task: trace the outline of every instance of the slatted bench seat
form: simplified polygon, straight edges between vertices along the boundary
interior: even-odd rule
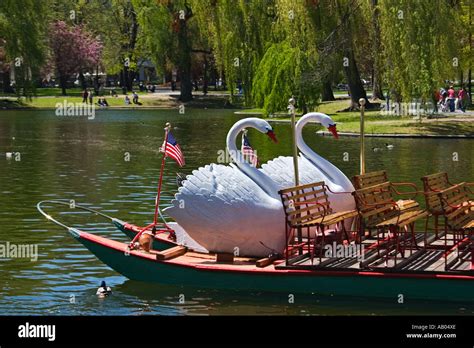
[[[340,232],[345,236],[347,240],[351,239],[345,228],[344,223],[346,219],[357,217],[357,210],[333,212],[328,199],[327,188],[324,182],[317,182],[315,183],[297,186],[285,189],[279,191],[285,211],[286,241],[286,259],[287,265],[293,250],[299,250],[300,254],[302,250],[306,249],[310,254],[312,260],[314,256],[317,241],[319,236],[321,251],[324,246],[324,240],[330,226],[334,226],[335,231]],[[306,228],[306,242],[303,242],[302,234],[295,236],[295,231],[301,230]]]
[[[387,174],[385,170],[367,173],[362,175],[357,175],[353,177],[353,181],[354,187],[357,190],[370,187],[384,183],[390,182]],[[399,195],[412,194],[416,195],[418,190],[415,184],[411,183],[395,183],[391,182],[392,187],[395,193]],[[419,206],[419,203],[413,199],[399,199],[395,202],[401,210],[408,210]],[[363,236],[367,227],[366,221],[362,218],[359,220],[360,224],[359,232],[361,236]],[[415,191],[409,192],[400,192],[394,188],[398,186],[408,186],[414,188]],[[372,229],[368,228],[369,235],[371,235],[371,230]]]
[[[386,263],[388,262],[389,254],[395,250],[394,258],[395,266],[397,263],[397,255],[399,251],[404,256],[406,247],[411,251],[419,248],[416,239],[414,228],[415,222],[427,216],[427,211],[414,207],[402,210],[393,198],[394,189],[392,183],[388,182],[383,183],[361,189],[355,191],[354,194],[359,215],[365,221],[366,227],[377,231],[377,252],[379,257],[381,248],[386,249],[384,254],[386,258]],[[384,238],[387,232],[388,238]]]
[[[444,172],[424,176],[421,179],[423,183],[426,207],[430,214],[426,221],[426,229],[428,229],[429,221],[429,217],[433,216],[434,220],[434,229],[437,238],[439,235],[439,216],[445,216],[447,212],[443,206],[439,193],[442,191],[454,186],[456,185],[450,182],[448,178],[448,174]],[[474,185],[471,183],[465,183],[465,186]]]
[[[380,184],[390,181],[387,174],[385,170],[380,171],[372,172],[361,175],[357,175],[353,177],[353,183],[356,190]],[[394,191],[397,195],[410,194],[417,194],[418,190],[415,184],[411,183],[401,182],[391,182]],[[413,199],[401,199],[396,202],[402,210],[406,209],[410,209],[414,207],[418,207],[419,203]],[[394,188],[398,186],[400,187],[405,186],[413,187],[415,191],[411,192],[400,192]]]
[[[474,269],[474,249],[473,245],[474,227],[474,203],[470,197],[470,192],[467,187],[466,183],[460,183],[444,190],[438,193],[438,195],[442,208],[445,213],[446,223],[446,228],[452,232],[453,236],[453,245],[445,254],[445,271],[451,266],[447,262],[447,256],[456,249],[459,259],[461,247],[464,247],[471,252],[471,269]],[[445,235],[445,246],[447,246],[447,232]]]

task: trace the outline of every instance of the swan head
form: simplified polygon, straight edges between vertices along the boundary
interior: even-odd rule
[[[320,123],[330,131],[334,137],[334,138],[338,139],[338,134],[336,126],[336,122],[334,122],[330,116],[324,114],[320,116]]]
[[[317,112],[311,112],[302,116],[297,123],[297,130],[298,128],[300,133],[302,129],[306,123],[310,122],[314,122],[318,123],[327,128],[330,133],[338,140],[338,134],[336,126],[336,122],[329,116],[323,113]]]
[[[260,132],[266,134],[273,142],[277,143],[278,141],[273,131],[273,129],[271,125],[266,121],[261,119],[255,119],[255,121],[253,125],[255,129],[256,129]]]

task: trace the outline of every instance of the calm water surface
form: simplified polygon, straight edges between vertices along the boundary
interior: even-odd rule
[[[351,299],[313,294],[296,296],[294,304],[288,304],[288,294],[248,293],[184,288],[178,285],[172,287],[131,281],[113,271],[99,261],[62,229],[46,221],[34,208],[38,201],[48,199],[73,199],[126,221],[142,224],[151,222],[154,208],[154,199],[160,163],[159,147],[162,141],[164,122],[171,121],[176,128],[173,133],[180,143],[187,159],[187,166],[182,170],[169,160],[166,168],[163,202],[167,204],[176,190],[175,174],[178,170],[187,174],[200,166],[217,160],[219,150],[223,150],[227,131],[239,117],[228,110],[187,110],[184,116],[173,110],[155,111],[98,111],[95,119],[54,116],[54,111],[0,111],[0,243],[38,244],[40,258],[35,262],[25,259],[0,259],[0,315],[42,315],[46,314],[77,315],[99,314],[118,315],[161,314],[167,315],[248,314],[354,315],[405,314],[474,314],[474,306],[465,304],[442,304],[407,300],[404,305],[392,300]],[[472,140],[390,139],[394,150],[370,151],[374,146],[383,148],[387,140],[368,138],[367,170],[387,169],[392,181],[410,181],[419,184],[421,176],[438,171],[447,171],[454,182],[472,181],[474,150]],[[319,153],[331,161],[350,177],[358,172],[358,140],[354,138],[335,139],[315,135],[318,126],[307,126],[304,131],[305,140]],[[289,125],[275,124],[275,131],[280,141],[275,145],[257,131],[250,131],[250,139],[262,163],[279,155],[291,155]],[[60,218],[69,224],[119,240],[126,240],[122,234],[109,225],[86,214],[72,214],[63,209]],[[102,279],[113,288],[113,295],[103,300],[97,298],[95,292]],[[4,152],[19,151],[22,160],[7,160]],[[178,303],[180,294],[185,295],[185,304]],[[348,161],[343,161],[346,152],[349,156]],[[128,152],[131,161],[124,160]]]

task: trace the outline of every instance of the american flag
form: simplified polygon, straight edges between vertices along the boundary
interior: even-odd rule
[[[246,131],[244,131],[242,137],[242,145],[241,150],[244,157],[244,159],[248,159],[251,165],[255,167],[258,165],[258,158],[256,154],[256,153],[251,146],[247,136]]]
[[[165,155],[175,160],[180,167],[182,167],[185,165],[185,161],[184,156],[181,150],[179,145],[174,137],[171,132],[168,132],[167,139],[167,144],[164,142],[160,150],[163,153],[166,147],[166,150]]]

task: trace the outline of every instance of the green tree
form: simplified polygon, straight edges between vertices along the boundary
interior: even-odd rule
[[[415,98],[427,101],[433,98],[435,90],[445,83],[444,80],[453,80],[457,77],[461,64],[458,35],[459,25],[459,8],[456,1],[445,0],[423,1],[397,0],[385,0],[380,2],[381,16],[381,30],[388,71],[388,84],[396,99],[410,101]]]
[[[46,2],[31,0],[18,1],[14,0],[2,0],[0,3],[0,41],[2,41],[4,62],[3,61],[4,81],[4,89],[9,90],[10,81],[9,80],[10,70],[14,70],[15,81],[11,81],[14,83],[17,95],[30,97],[34,94],[35,86],[35,80],[39,75],[39,70],[45,58],[43,37],[45,30],[43,18],[45,18],[47,11]]]
[[[193,11],[188,2],[184,0],[170,1],[165,0],[159,1],[145,0],[147,1],[134,0],[133,3],[137,10],[138,16],[138,21],[141,25],[143,37],[142,44],[149,49],[156,64],[164,69],[168,63],[177,68],[180,84],[180,100],[184,102],[188,101],[192,99],[192,84],[191,75],[192,53],[192,41],[196,34],[191,25],[190,22],[194,15]]]

